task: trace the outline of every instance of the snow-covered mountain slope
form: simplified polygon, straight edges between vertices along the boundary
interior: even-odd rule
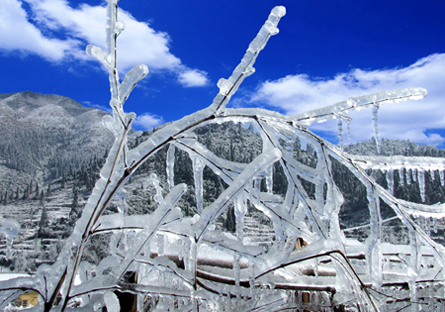
[[[98,109],[88,108],[69,98],[57,95],[46,95],[26,91],[22,92],[0,95],[0,190],[4,192],[14,190],[18,187],[22,189],[26,186],[22,184],[22,179],[31,179],[42,185],[51,180],[62,176],[71,167],[74,171],[93,156],[102,157],[110,147],[114,137],[102,124],[102,118],[106,113]],[[15,174],[18,181],[11,179]]]

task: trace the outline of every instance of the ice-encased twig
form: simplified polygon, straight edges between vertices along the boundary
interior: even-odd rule
[[[280,159],[281,155],[280,151],[277,149],[273,149],[267,154],[263,154],[259,156],[249,164],[246,168],[233,182],[213,203],[205,208],[201,214],[201,218],[198,222],[194,224],[194,231],[196,234],[196,240],[199,241],[207,229],[208,225],[216,219],[227,207],[239,192],[243,190],[247,181],[261,172],[270,164]]]
[[[206,165],[215,173],[222,178],[223,181],[230,185],[233,181],[245,168],[247,164],[236,163],[220,158],[215,155],[194,139],[177,139],[177,147],[182,149],[192,155],[199,155],[204,161]],[[254,201],[256,202],[256,208],[260,210],[273,220],[276,216],[280,218],[282,222],[288,222],[289,216],[288,212],[286,212],[286,206],[274,205],[269,205],[264,201],[265,197],[264,193],[253,195],[251,190],[248,186],[244,188],[245,195],[249,198],[255,197]],[[297,230],[296,228],[293,230],[302,231],[298,233],[304,233],[303,237],[312,237],[312,234],[305,230],[300,228]],[[296,226],[291,223],[294,228]]]
[[[342,101],[332,105],[299,114],[291,117],[298,124],[308,126],[315,122],[323,122],[340,115],[345,115],[351,111],[358,110],[371,106],[403,101],[408,99],[415,100],[421,99],[426,96],[427,92],[424,88],[406,88],[402,89],[381,92],[369,95],[357,97],[352,97],[344,101]]]
[[[403,168],[408,169],[419,169],[431,171],[440,170],[445,170],[445,158],[428,157],[406,156],[401,156],[397,155],[393,156],[373,156],[351,155],[347,155],[356,165],[365,170],[369,169],[378,170],[394,170]]]
[[[316,210],[321,211],[321,207],[318,207],[317,202],[310,198],[299,180],[299,176],[312,182],[315,184],[320,184],[324,182],[320,177],[320,171],[308,169],[295,170],[302,165],[287,153],[283,153],[282,157],[283,163],[283,168],[290,181],[289,182],[295,185],[300,199],[306,203],[304,206],[307,210],[307,216],[314,227],[319,233],[325,237],[327,237],[327,231],[325,227],[315,215]],[[274,146],[279,148],[281,146],[276,139],[276,136],[272,135],[274,133],[273,128],[269,126],[267,122],[260,122],[261,126]]]
[[[224,109],[232,96],[238,89],[244,79],[254,73],[254,69],[253,66],[259,53],[265,46],[270,37],[278,33],[278,29],[277,26],[280,20],[286,13],[285,7],[277,6],[271,12],[268,19],[262,27],[256,37],[250,44],[246,52],[239,65],[235,69],[232,74],[228,79],[221,78],[218,82],[219,92],[215,98],[212,105],[219,114]]]
[[[167,149],[166,162],[166,168],[167,180],[169,188],[170,191],[173,188],[174,184],[174,171],[175,155],[175,151],[176,149],[174,144],[170,144],[168,150]]]
[[[374,133],[374,140],[376,144],[377,149],[377,153],[380,153],[380,137],[378,121],[378,116],[379,104],[374,103],[374,104],[372,107],[372,125]]]
[[[49,294],[45,299],[51,306],[60,290],[63,296],[62,310],[66,308],[70,290],[73,284],[74,276],[84,245],[89,233],[111,198],[116,192],[119,184],[123,182],[124,169],[127,164],[127,140],[126,135],[135,117],[135,114],[125,114],[122,109],[122,105],[137,82],[149,72],[144,65],[139,65],[129,72],[125,78],[122,87],[119,82],[119,74],[117,69],[116,50],[117,37],[123,29],[123,23],[117,20],[117,0],[109,0],[107,11],[107,53],[103,52],[99,47],[87,46],[87,53],[96,58],[109,70],[109,76],[112,99],[110,103],[113,109],[114,119],[108,119],[107,123],[109,128],[114,132],[116,139],[101,173],[101,179],[98,180],[80,219],[77,223],[73,232],[53,267],[56,268],[47,277],[52,283],[48,285],[47,290]],[[123,97],[119,97],[122,90]]]
[[[367,186],[367,192],[368,206],[370,217],[370,234],[366,242],[367,247],[368,245],[367,255],[367,259],[368,273],[374,287],[380,288],[383,282],[382,265],[381,241],[382,231],[382,223],[380,209],[380,201],[379,196],[375,193],[373,185],[369,184]]]
[[[151,216],[151,218],[146,218],[146,222],[143,229],[138,234],[137,240],[134,242],[132,247],[128,250],[126,250],[125,257],[119,262],[114,264],[112,271],[105,276],[99,276],[81,285],[74,287],[74,292],[79,293],[98,283],[99,280],[107,283],[110,285],[116,285],[123,275],[127,272],[129,267],[141,251],[145,245],[154,235],[159,227],[160,227],[166,223],[170,213],[177,202],[188,188],[185,184],[180,184],[175,186],[165,199],[154,212]],[[172,218],[178,220],[177,216]],[[111,218],[104,217],[104,220]],[[107,224],[103,228],[107,229]],[[112,227],[117,226],[113,224]],[[138,224],[142,224],[139,221]]]

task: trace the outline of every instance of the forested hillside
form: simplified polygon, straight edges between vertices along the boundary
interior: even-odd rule
[[[97,174],[97,159],[102,159],[111,145],[113,137],[102,125],[102,118],[106,113],[97,109],[87,108],[73,100],[62,96],[54,95],[46,95],[27,91],[23,92],[0,95],[0,193],[2,200],[31,196],[39,189],[46,188],[55,180],[75,175],[77,171],[88,172],[95,171]]]

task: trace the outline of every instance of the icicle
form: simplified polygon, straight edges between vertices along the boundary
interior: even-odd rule
[[[417,235],[417,232],[413,230],[409,230],[410,246],[410,264],[408,270],[408,281],[410,296],[412,301],[415,302],[417,297],[417,293],[415,280],[419,273],[420,263],[421,257],[421,253],[420,249],[421,245]]]
[[[166,159],[166,163],[167,181],[169,186],[169,190],[171,190],[174,186],[174,173],[175,153],[175,146],[172,144],[170,144],[167,153]]]
[[[184,266],[185,270],[190,271],[191,271],[193,265],[194,264],[190,263],[191,258],[190,253],[190,246],[191,244],[190,239],[184,239],[182,243],[182,255],[184,263]]]
[[[417,182],[418,172],[418,170],[417,169],[413,169],[412,172],[412,178],[413,182]]]
[[[196,242],[192,238],[190,241],[188,262],[189,266],[185,268],[187,269],[186,270],[192,274],[193,278],[192,283],[195,284],[196,282],[196,275],[197,266],[196,268],[197,260],[197,250],[198,250]],[[197,306],[197,300],[195,297],[195,289],[191,287],[190,292],[190,300],[193,307],[192,311],[198,311]]]
[[[259,197],[261,185],[261,182],[262,178],[260,177],[256,177],[253,182],[253,186],[250,193],[250,200],[253,205],[257,205],[259,202]]]
[[[402,187],[403,186],[405,185],[405,175],[403,170],[405,169],[403,168],[399,168],[398,172],[399,174],[399,179],[400,177],[399,182]]]
[[[163,256],[164,254],[164,235],[160,233],[159,233],[157,234],[156,235],[156,243],[158,252],[158,256]]]
[[[244,217],[247,212],[247,205],[244,199],[244,193],[240,193],[234,201],[234,207],[236,222],[236,232],[238,239],[242,242],[243,242],[244,234]]]
[[[125,219],[125,217],[128,211],[128,208],[127,208],[125,203],[127,195],[127,193],[123,187],[117,192],[116,196],[118,199],[119,200],[117,205],[118,211],[122,213]]]
[[[198,214],[202,214],[201,213],[203,209],[203,177],[204,163],[201,158],[197,157],[198,156],[193,156],[192,159],[193,167],[194,179],[195,187],[196,203]]]
[[[369,207],[370,218],[371,232],[369,236],[366,241],[366,245],[368,246],[367,254],[368,266],[368,271],[373,286],[380,288],[383,281],[382,268],[381,232],[382,229],[380,209],[380,201],[379,196],[374,193],[373,188],[368,186],[367,189],[368,209]]]
[[[319,266],[319,259],[317,258],[315,258],[314,271],[315,278],[316,277],[318,277],[318,273],[320,272],[318,272]]]
[[[425,229],[424,229],[427,235],[430,236],[431,236],[431,218],[429,217],[427,218],[425,218]]]
[[[271,194],[273,191],[273,173],[272,166],[265,170],[266,184],[267,192]]]
[[[104,296],[104,302],[108,311],[113,312],[119,312],[120,310],[120,305],[119,300],[116,295],[116,294],[111,291],[107,291]]]
[[[372,108],[372,122],[374,133],[374,138],[376,143],[377,151],[380,155],[380,142],[379,133],[378,120],[378,116],[379,104],[374,104]]]
[[[343,149],[343,128],[342,119],[340,118],[339,117],[337,122],[338,128],[338,134],[339,142],[338,144],[341,149]]]
[[[252,298],[255,298],[256,293],[255,280],[255,262],[253,261],[249,261],[249,265],[248,270],[249,281],[250,293]]]
[[[433,229],[434,233],[437,233],[438,231],[437,219],[433,217],[432,220],[433,225]]]
[[[391,194],[394,194],[394,171],[392,169],[388,169],[386,173],[386,178],[388,186],[388,189]]]
[[[233,271],[236,289],[236,293],[237,299],[240,299],[241,290],[240,287],[240,257],[237,253],[233,258]]]
[[[419,188],[422,201],[425,202],[426,198],[425,197],[425,181],[424,170],[420,169],[418,170],[417,171],[417,179],[419,184]]]
[[[183,260],[184,256],[184,243],[182,238],[179,238],[178,241],[178,260],[181,261]]]
[[[439,173],[440,181],[443,187],[444,186],[445,188],[445,171],[443,170],[439,170]]]
[[[159,179],[158,179],[156,174],[154,173],[153,172],[150,176],[150,181],[151,183],[154,187],[156,191],[156,193],[154,197],[154,199],[157,203],[161,203],[163,200],[162,191],[162,187],[160,187],[159,183]]]
[[[323,207],[325,203],[324,199],[324,195],[325,183],[317,183],[315,187],[315,198],[319,211],[322,211]]]
[[[412,183],[411,176],[412,170],[407,168],[406,167],[405,174],[406,180],[406,184],[409,185]]]
[[[348,138],[350,141],[351,137],[350,132],[350,127],[351,119],[348,119],[347,122],[347,132]]]
[[[417,221],[417,222],[422,229],[425,230],[426,226],[426,219],[422,216],[418,216]]]

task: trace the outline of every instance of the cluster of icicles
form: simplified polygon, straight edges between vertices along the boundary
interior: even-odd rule
[[[354,156],[355,163],[361,168],[365,170],[370,169],[372,176],[374,171],[384,171],[389,191],[394,195],[394,174],[397,172],[399,179],[398,179],[401,186],[408,185],[414,183],[418,184],[422,201],[425,202],[425,176],[426,174],[430,175],[430,179],[434,180],[437,175],[440,181],[440,185],[445,186],[445,159],[441,158],[425,157],[404,157],[400,156],[384,157],[381,156],[377,157]]]
[[[382,92],[355,98],[295,116],[284,116],[278,113],[260,109],[229,109],[226,105],[244,79],[254,72],[253,64],[271,36],[278,33],[277,24],[286,11],[283,7],[275,7],[230,78],[218,81],[219,92],[210,106],[154,132],[145,142],[130,150],[127,145],[127,135],[136,114],[123,112],[123,105],[136,83],[148,73],[146,66],[138,65],[127,74],[121,84],[116,65],[116,41],[124,26],[117,18],[117,0],[108,0],[107,51],[89,45],[88,53],[102,62],[109,72],[112,96],[113,117],[105,117],[104,122],[116,138],[96,185],[72,234],[67,240],[55,264],[50,267],[41,264],[36,275],[0,282],[0,308],[5,308],[20,294],[27,290],[34,290],[41,296],[36,310],[75,311],[97,311],[106,306],[109,311],[120,311],[119,293],[127,292],[133,296],[138,309],[146,311],[228,311],[275,311],[281,309],[301,309],[331,311],[335,309],[384,310],[387,305],[399,310],[408,301],[416,310],[420,303],[432,308],[437,302],[432,297],[443,298],[443,284],[444,248],[432,240],[414,218],[442,218],[445,211],[443,205],[412,204],[396,198],[392,195],[394,170],[418,170],[414,176],[423,189],[423,170],[439,170],[443,179],[444,160],[406,158],[354,158],[307,130],[308,125],[330,119],[350,120],[347,112],[373,106],[374,128],[377,133],[377,108],[383,104],[424,97],[427,93],[421,87]],[[262,139],[262,153],[248,164],[229,161],[216,155],[198,141],[195,129],[214,123],[226,122],[249,124]],[[333,179],[332,160],[340,162],[366,187],[369,213],[369,234],[364,243],[346,238],[338,217],[345,199]],[[152,214],[127,216],[125,184],[131,176],[144,162],[153,160],[159,151],[166,151],[166,173],[151,173],[149,178],[157,207]],[[178,149],[188,154],[192,162],[197,214],[186,218],[180,206],[183,195],[192,188],[183,183],[174,185],[175,154]],[[391,245],[383,241],[382,226],[388,220],[382,220],[379,204],[383,201],[390,207],[409,234],[409,245]],[[252,210],[267,216],[274,234],[272,241],[257,243],[246,231],[245,216]],[[103,234],[109,236],[109,255],[96,264],[84,260],[85,245],[91,238]],[[212,204],[205,203],[203,171],[206,167],[219,177],[227,186]],[[311,145],[317,160],[315,166],[308,166],[295,156],[296,139]],[[229,233],[218,226],[218,219],[232,206],[236,221],[236,233]],[[389,191],[382,187],[367,173],[369,169],[387,170]],[[287,181],[285,193],[277,194],[272,190],[277,166]],[[118,213],[103,214],[112,200],[118,201]]]

